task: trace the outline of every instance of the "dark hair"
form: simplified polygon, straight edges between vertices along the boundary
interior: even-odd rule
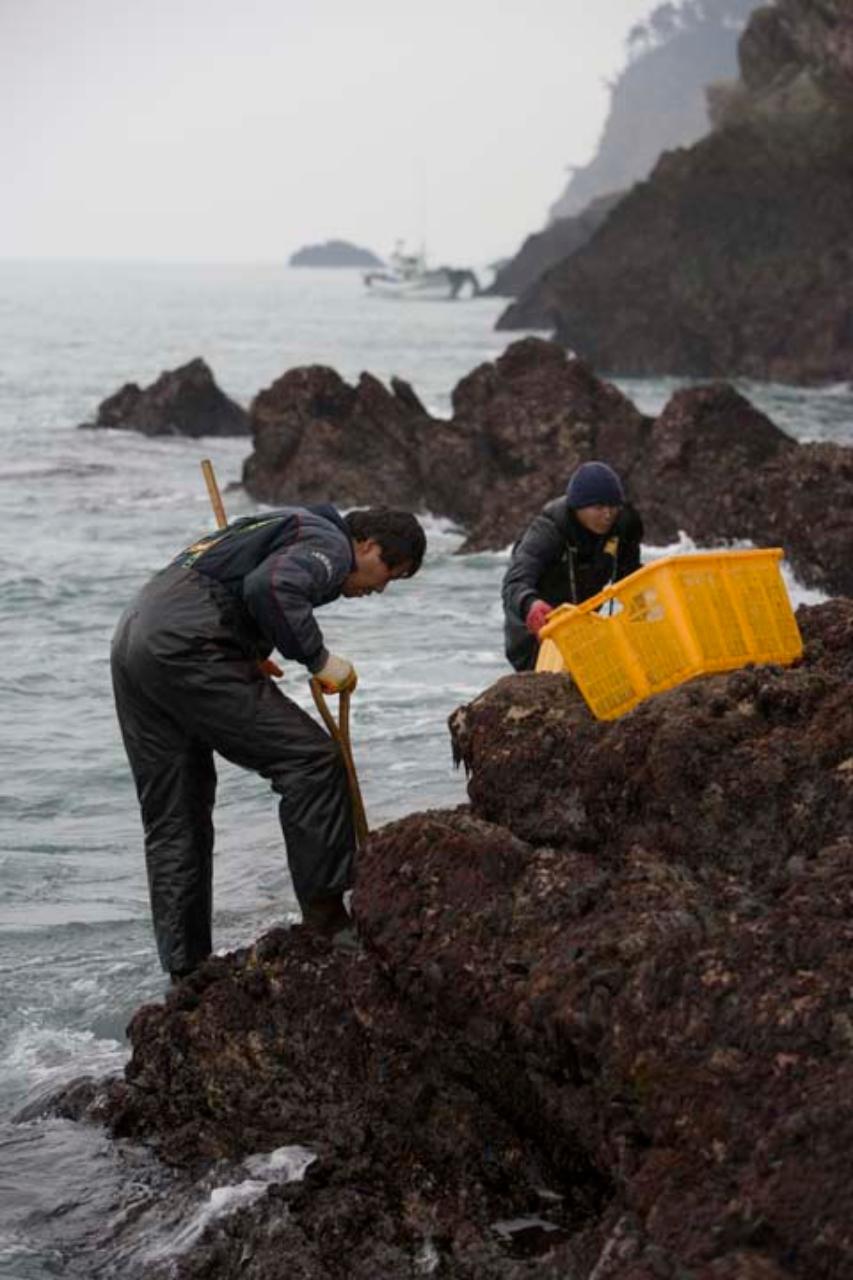
[[[407,562],[410,566],[407,577],[413,576],[419,570],[426,548],[426,536],[418,520],[410,512],[382,507],[376,507],[351,511],[343,517],[352,539],[358,541],[373,539],[381,546],[381,559],[391,570]]]

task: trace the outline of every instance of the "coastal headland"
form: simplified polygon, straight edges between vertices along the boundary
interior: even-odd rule
[[[806,5],[799,0],[781,0],[753,12],[739,43],[740,80],[729,86],[715,86],[712,133],[688,147],[665,152],[648,178],[633,187],[578,250],[551,267],[524,291],[497,322],[502,329],[545,328],[601,371],[628,376],[750,377],[816,385],[853,378],[853,255],[850,232],[853,184],[849,159],[853,145],[853,13],[845,0]]]

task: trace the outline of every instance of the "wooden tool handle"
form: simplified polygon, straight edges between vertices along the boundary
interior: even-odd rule
[[[368,837],[368,826],[363,801],[352,755],[349,726],[351,692],[347,691],[340,694],[339,716],[340,723],[336,722],[328,706],[321,682],[315,676],[310,679],[310,687],[315,704],[330,734],[339,745],[343,759],[349,787],[357,843],[360,847]]]
[[[212,463],[209,459],[204,459],[200,463],[218,528],[224,528],[227,524],[227,518]]]

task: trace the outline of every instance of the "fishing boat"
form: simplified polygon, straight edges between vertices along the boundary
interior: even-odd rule
[[[402,242],[399,242],[390,256],[388,266],[364,272],[363,280],[369,292],[378,296],[402,299],[444,300],[476,296],[479,292],[479,283],[473,270],[445,267],[429,268],[424,251],[412,254],[404,252]]]

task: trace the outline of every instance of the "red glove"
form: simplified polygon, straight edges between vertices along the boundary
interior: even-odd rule
[[[263,675],[273,677],[281,677],[284,673],[281,667],[271,658],[267,658],[258,662],[258,667]]]
[[[541,599],[536,599],[527,612],[525,623],[526,627],[533,635],[538,637],[539,632],[547,619],[553,611],[553,607]]]

